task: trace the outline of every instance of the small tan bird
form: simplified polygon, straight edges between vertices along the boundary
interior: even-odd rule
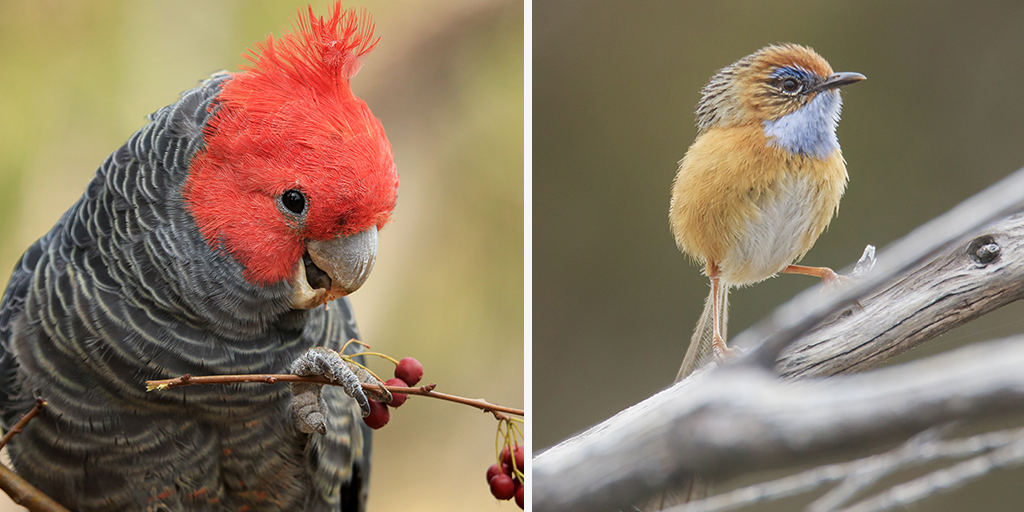
[[[782,272],[817,276],[828,282],[838,278],[829,268],[792,265],[810,249],[837,211],[848,176],[836,134],[842,104],[839,87],[866,79],[860,73],[834,73],[828,63],[810,48],[789,43],[764,48],[718,71],[704,88],[696,110],[698,135],[682,160],[674,182],[669,219],[678,247],[702,266],[711,283],[711,292],[676,380],[681,380],[712,357],[722,361],[732,350],[725,345],[728,288],[756,283]]]

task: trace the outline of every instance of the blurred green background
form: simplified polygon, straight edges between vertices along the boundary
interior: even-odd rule
[[[378,350],[400,357],[415,356],[426,366],[426,381],[438,383],[441,391],[522,407],[523,403],[523,4],[516,0],[394,1],[346,2],[346,7],[366,6],[373,15],[380,41],[352,85],[382,121],[392,144],[402,182],[393,222],[382,231],[376,269],[366,285],[352,297],[363,338]],[[171,102],[215,71],[238,69],[243,51],[272,32],[278,36],[288,30],[303,0],[265,0],[146,2],[119,0],[81,2],[20,0],[0,2],[0,239],[1,283],[23,250],[46,231],[80,195],[103,159],[146,122],[144,116]],[[375,437],[370,510],[476,510],[495,505],[482,476],[494,457],[495,420],[471,408],[434,400],[411,399]],[[313,1],[316,13],[325,14],[334,1]],[[370,366],[389,372],[383,364]]]
[[[693,110],[702,87],[715,71],[770,43],[791,42],[812,46],[838,70],[863,72],[869,80],[844,89],[844,110],[838,133],[851,179],[838,216],[803,261],[838,268],[854,263],[867,243],[882,247],[1024,165],[1024,8],[1022,2],[884,1],[839,2],[827,1],[628,2],[568,0],[533,4],[533,398],[535,451],[547,447],[671,385],[708,292],[707,279],[676,249],[667,221],[671,185],[678,163],[695,137]],[[960,490],[919,503],[917,510],[1017,510],[1006,502],[1024,503],[1024,490],[1008,497],[1005,491],[1019,488],[1020,470],[998,474]],[[729,333],[736,334],[815,281],[809,277],[785,276],[732,292]],[[1024,331],[1024,307],[1018,302],[905,355],[916,357],[966,342]]]

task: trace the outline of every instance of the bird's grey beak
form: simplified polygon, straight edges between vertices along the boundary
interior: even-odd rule
[[[306,243],[307,251],[300,262],[292,280],[293,287],[292,306],[297,309],[313,308],[356,291],[366,280],[375,263],[378,241],[378,233],[375,225],[361,232],[347,236],[341,236],[328,240],[311,240]]]
[[[837,88],[857,82],[867,79],[863,74],[852,72],[839,72],[831,75],[824,81],[815,88],[818,91],[822,91]]]

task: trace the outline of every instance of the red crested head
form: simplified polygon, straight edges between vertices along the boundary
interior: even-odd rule
[[[182,195],[204,238],[216,249],[223,248],[245,266],[245,279],[258,285],[273,284],[292,277],[309,241],[331,239],[385,226],[394,208],[399,181],[390,146],[381,124],[365,103],[351,92],[349,81],[359,70],[362,58],[378,41],[372,37],[373,25],[367,13],[342,9],[339,1],[326,19],[300,12],[294,32],[279,39],[270,36],[247,58],[253,63],[224,82],[204,131],[205,146],[194,156]]]

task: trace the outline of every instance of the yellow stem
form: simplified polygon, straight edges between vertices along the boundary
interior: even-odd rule
[[[359,345],[365,348],[370,348],[369,345],[365,344],[354,338],[352,338],[347,341],[339,351],[339,353],[343,353],[344,351],[348,346],[350,344],[354,343]]]
[[[353,357],[364,355],[368,355],[377,356],[388,360],[397,366],[398,361],[391,357],[385,354],[377,352],[365,351],[357,353],[350,355]]]

